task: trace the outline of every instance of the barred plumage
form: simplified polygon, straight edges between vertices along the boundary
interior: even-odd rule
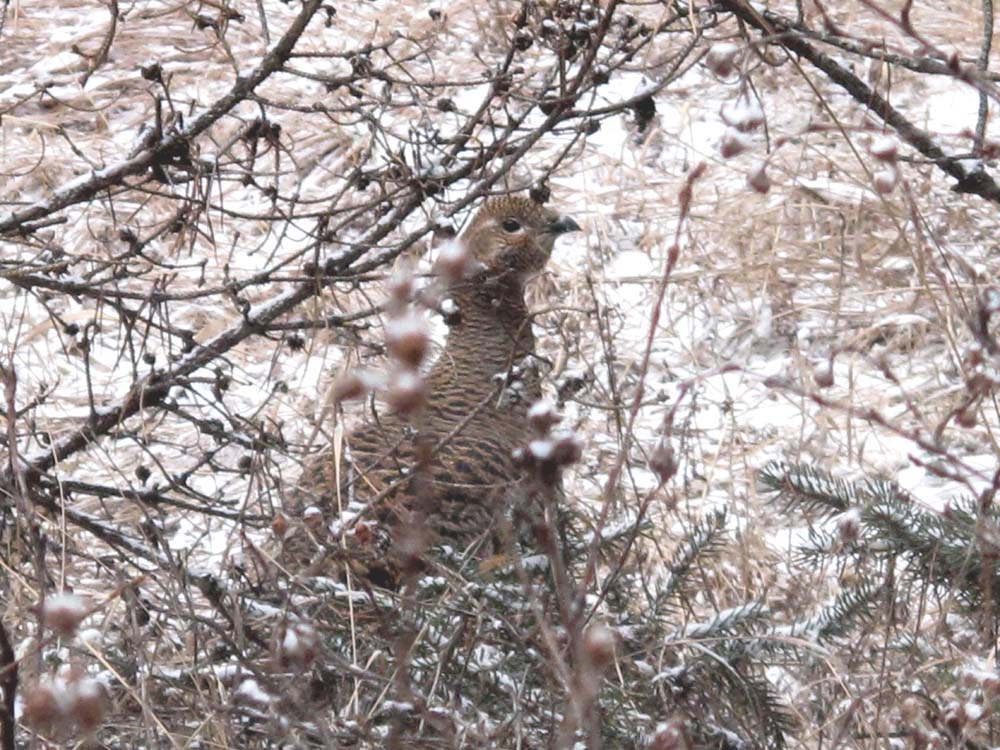
[[[541,396],[537,376],[523,371],[511,386],[509,376],[534,349],[535,343],[524,294],[526,280],[544,267],[559,234],[580,229],[576,223],[526,198],[506,197],[487,200],[460,239],[474,261],[474,271],[448,285],[447,294],[458,307],[457,320],[450,326],[445,348],[426,377],[427,401],[419,415],[405,419],[393,413],[364,424],[348,438],[349,460],[342,463],[338,485],[332,454],[324,455],[307,471],[302,484],[322,507],[337,508],[351,501],[368,507],[363,514],[377,523],[375,536],[348,545],[353,568],[376,585],[395,586],[400,574],[421,569],[423,548],[436,541],[445,541],[461,551],[491,540],[497,514],[516,501],[518,474],[510,454],[529,440],[527,408]]]

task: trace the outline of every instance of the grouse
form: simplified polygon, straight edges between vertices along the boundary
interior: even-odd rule
[[[486,200],[458,241],[468,268],[444,283],[449,329],[443,350],[420,385],[422,406],[411,415],[402,407],[367,421],[350,435],[340,465],[328,451],[305,474],[303,485],[321,506],[359,513],[347,534],[350,567],[370,583],[395,589],[404,574],[424,569],[423,552],[430,543],[446,543],[459,552],[473,551],[493,538],[497,517],[516,501],[519,473],[512,455],[532,439],[527,410],[542,394],[536,372],[524,363],[534,353],[535,341],[525,298],[525,282],[544,267],[560,234],[581,229],[575,221],[527,198],[508,196]]]

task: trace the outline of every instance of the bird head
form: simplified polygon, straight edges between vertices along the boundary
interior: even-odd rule
[[[479,210],[461,238],[475,260],[484,266],[488,273],[513,273],[520,279],[542,269],[550,257],[556,238],[563,233],[580,230],[579,225],[572,219],[543,206],[527,197],[506,196],[488,200]]]

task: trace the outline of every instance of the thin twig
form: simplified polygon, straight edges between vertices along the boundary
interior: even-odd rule
[[[982,0],[983,26],[982,44],[977,62],[977,68],[982,76],[988,72],[989,59],[992,45],[994,18],[993,0]],[[985,91],[979,90],[979,104],[975,143],[977,151],[981,152],[985,144],[987,124],[989,112],[989,100]]]

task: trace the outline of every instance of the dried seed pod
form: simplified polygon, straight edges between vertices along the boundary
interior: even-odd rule
[[[414,413],[424,405],[426,398],[426,388],[423,378],[417,373],[410,370],[397,370],[390,379],[386,394],[386,399],[395,412],[404,416]]]
[[[582,456],[582,445],[579,439],[575,434],[568,433],[557,437],[553,440],[551,458],[554,463],[559,466],[565,466],[578,462]]]
[[[469,271],[471,263],[471,255],[463,240],[452,239],[442,243],[440,247],[434,268],[436,273],[450,283],[454,283],[463,279]]]
[[[87,677],[80,677],[67,683],[67,695],[66,714],[76,726],[87,732],[95,731],[104,719],[106,704],[104,689],[98,681]]]
[[[65,718],[60,701],[52,684],[40,683],[27,688],[23,695],[22,719],[26,725],[40,729],[56,727]]]
[[[386,345],[390,354],[405,365],[415,368],[419,367],[426,355],[430,342],[430,337],[426,320],[421,316],[415,313],[410,313],[399,318],[392,320],[386,325],[385,334]]]
[[[303,522],[313,533],[317,533],[324,527],[324,516],[322,510],[316,506],[308,506],[303,512]]]
[[[751,168],[748,174],[747,183],[753,190],[761,194],[767,194],[771,187],[771,181],[766,171],[767,166],[765,162],[757,162]]]
[[[828,361],[814,367],[813,375],[813,379],[818,388],[827,388],[833,386],[835,381],[834,378],[832,365]]]
[[[685,723],[679,719],[673,719],[657,726],[656,730],[650,745],[651,750],[690,750],[692,745]]]
[[[603,672],[614,659],[616,640],[615,632],[609,627],[602,623],[596,623],[588,627],[583,636],[583,651],[589,665],[598,672]]]
[[[411,268],[398,267],[387,282],[387,290],[389,294],[389,299],[390,309],[400,309],[412,299],[416,290],[416,281]]]
[[[712,72],[721,77],[728,77],[734,72],[740,51],[740,47],[734,44],[726,43],[720,43],[712,46],[709,50],[704,59],[705,64]]]
[[[88,614],[88,608],[83,598],[77,595],[69,593],[59,593],[46,596],[41,611],[41,617],[43,625],[61,636],[69,637],[75,634],[79,624]]]
[[[880,170],[875,173],[873,179],[873,186],[876,192],[883,195],[893,192],[898,183],[899,175],[898,169],[894,165]]]
[[[551,440],[540,440],[532,440],[528,445],[527,456],[538,462],[551,461],[554,445]]]
[[[765,115],[758,101],[745,96],[740,96],[734,101],[724,103],[720,111],[721,118],[727,125],[742,133],[752,132],[765,123]]]
[[[371,522],[364,521],[360,521],[353,527],[353,537],[360,545],[365,546],[371,545],[376,539],[376,534],[374,526]]]
[[[898,153],[898,145],[895,139],[888,136],[881,136],[872,142],[869,148],[870,153],[877,159],[882,162],[893,163],[896,161]]]
[[[720,155],[725,159],[733,158],[746,151],[750,146],[750,142],[747,136],[738,130],[732,127],[727,127],[720,141]]]
[[[994,698],[1000,693],[1000,674],[995,670],[989,670],[991,671],[982,678],[981,685],[983,690],[987,697]]]
[[[337,378],[332,387],[333,391],[332,396],[336,402],[363,398],[371,391],[380,386],[380,378],[370,372],[363,370],[355,370],[345,373]]]
[[[443,321],[447,326],[452,327],[459,324],[462,321],[461,310],[452,298],[445,298],[440,305],[440,310]]]
[[[286,623],[277,645],[277,655],[280,665],[289,666],[302,671],[312,665],[318,655],[319,647],[319,638],[315,629],[309,624],[304,622]]]
[[[952,701],[949,705],[944,717],[944,724],[950,734],[954,737],[959,736],[968,723],[968,717],[962,705],[956,701]]]
[[[958,410],[955,416],[956,423],[963,428],[970,429],[977,425],[977,414],[974,403],[964,408]]]
[[[511,453],[511,457],[513,465],[518,471],[528,472],[534,467],[534,454],[524,448],[516,448]]]
[[[853,508],[837,516],[836,525],[839,537],[843,543],[848,544],[854,543],[860,538],[861,528],[861,516],[858,508]]]
[[[913,726],[919,721],[923,713],[923,704],[916,698],[911,696],[904,700],[900,708],[900,714],[904,725]]]
[[[661,483],[666,483],[676,474],[678,467],[673,448],[667,436],[664,435],[659,438],[650,455],[649,464],[650,469],[654,472]]]
[[[563,415],[559,413],[554,403],[549,400],[544,399],[536,402],[531,406],[528,412],[528,420],[534,430],[541,436],[548,434],[549,430],[563,419]]]
[[[283,539],[289,531],[290,525],[286,516],[281,513],[277,513],[272,517],[271,528],[273,534],[280,539]]]

